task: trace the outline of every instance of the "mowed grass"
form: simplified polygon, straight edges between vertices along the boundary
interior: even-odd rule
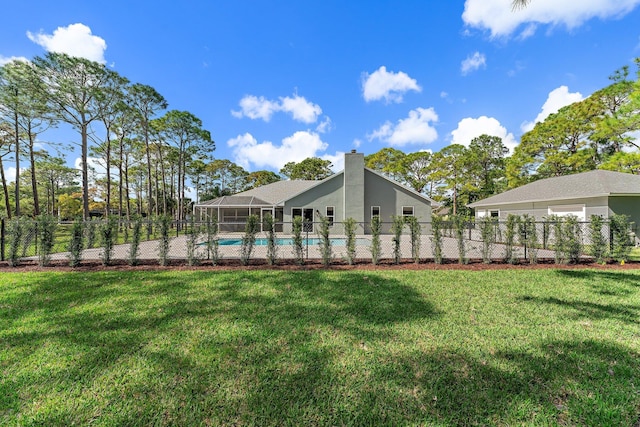
[[[574,425],[631,426],[638,422],[640,404],[640,273],[632,270],[373,271],[180,271],[7,273],[0,274],[0,425],[108,425],[437,425]]]

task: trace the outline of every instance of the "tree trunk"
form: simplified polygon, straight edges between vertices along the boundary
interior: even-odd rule
[[[82,165],[83,209],[83,215],[84,219],[90,219],[89,204],[89,185],[88,166],[87,162],[88,158],[88,141],[87,132],[88,134],[87,124],[83,117],[81,128],[81,139],[82,143],[81,150]]]
[[[17,110],[14,114],[15,148],[15,162],[16,166],[15,183],[15,216],[18,217],[20,216],[20,145],[19,130],[18,115]],[[16,90],[16,96],[18,93],[17,88]]]
[[[34,215],[36,216],[40,215],[40,211],[38,191],[36,173],[35,157],[34,148],[34,136],[31,131],[31,124],[30,121],[28,126],[29,148],[29,155],[31,167],[31,175],[32,187],[34,206]]]
[[[7,216],[8,219],[11,219],[11,211],[8,188],[5,175],[2,159],[0,157],[0,178],[2,182],[4,197],[5,204]]]

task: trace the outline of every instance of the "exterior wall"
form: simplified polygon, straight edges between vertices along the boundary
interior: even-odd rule
[[[634,232],[637,234],[640,229],[640,196],[611,196],[609,199],[609,214],[621,214],[628,215],[633,223]]]
[[[549,216],[549,207],[557,206],[576,205],[585,205],[585,219],[588,220],[591,215],[599,215],[605,218],[609,218],[609,209],[607,203],[607,197],[602,197],[579,199],[547,201],[488,206],[475,209],[476,218],[480,217],[480,211],[499,210],[499,220],[504,221],[509,214],[520,215],[528,214],[533,216],[538,220],[542,220]]]
[[[393,215],[402,215],[402,210],[403,206],[412,206],[414,209],[414,216],[421,222],[431,223],[431,205],[428,200],[417,195],[411,191],[384,178],[370,171],[365,170],[364,222],[367,224],[365,228],[366,233],[370,233],[370,228],[368,225],[371,220],[371,206],[380,206],[380,218],[384,224],[383,229],[384,233],[389,233],[390,223]],[[423,227],[423,232],[428,232],[428,230]]]
[[[283,213],[283,219],[285,223],[292,221],[292,208],[302,208],[313,209],[314,215],[314,223],[320,220],[317,214],[318,211],[324,216],[326,212],[326,206],[334,206],[334,229],[339,227],[340,232],[342,228],[339,224],[343,217],[344,213],[343,178],[343,173],[339,173],[327,180],[303,193],[296,196],[290,199],[285,203]],[[285,227],[285,231],[290,231],[290,226]]]

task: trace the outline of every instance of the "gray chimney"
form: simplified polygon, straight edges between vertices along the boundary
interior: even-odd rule
[[[345,153],[344,170],[344,214],[345,218],[352,218],[359,222],[363,223],[365,219],[364,192],[364,171],[365,165],[363,153],[357,153],[356,150],[352,150],[351,153]]]

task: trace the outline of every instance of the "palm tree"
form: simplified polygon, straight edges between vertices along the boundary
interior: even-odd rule
[[[525,7],[529,4],[531,0],[512,0],[512,10],[517,10]]]

